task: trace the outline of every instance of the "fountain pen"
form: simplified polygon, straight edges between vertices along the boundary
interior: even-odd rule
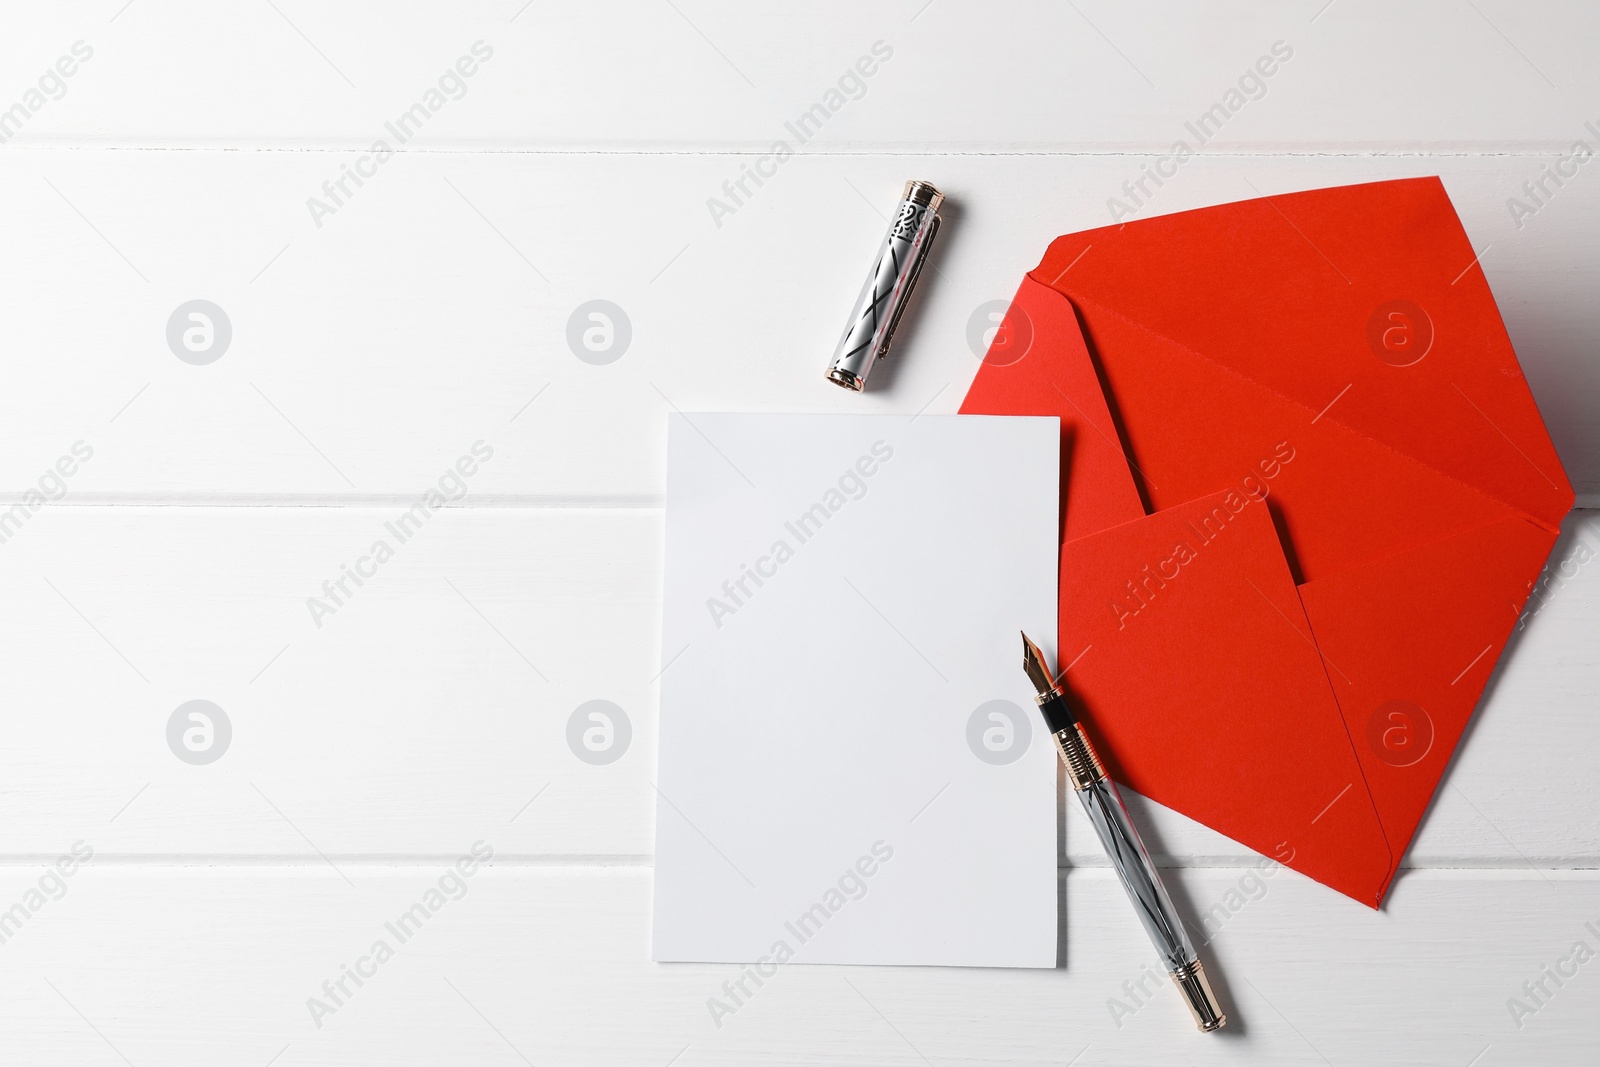
[[[1227,1023],[1191,941],[1129,817],[1113,782],[1109,779],[1089,739],[1047,667],[1043,654],[1023,633],[1024,667],[1037,692],[1036,702],[1052,734],[1069,781],[1099,837],[1167,971],[1184,998],[1200,1032],[1214,1032]]]

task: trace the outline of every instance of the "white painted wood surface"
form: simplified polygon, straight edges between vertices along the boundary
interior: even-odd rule
[[[1584,164],[1518,225],[1507,205],[1582,139],[1600,149],[1600,12],[1584,3],[1310,1],[1291,5],[843,3],[787,8],[658,0],[613,5],[107,1],[8,7],[0,48],[0,114],[38,87],[41,105],[1,142],[0,496],[12,507],[80,440],[94,453],[0,544],[0,652],[7,682],[0,806],[0,910],[24,905],[0,948],[5,1060],[98,1063],[1069,1063],[1585,1063],[1599,1054],[1600,964],[1586,964],[1538,1005],[1522,988],[1584,941],[1600,951],[1600,717],[1600,562],[1600,514],[1575,514],[1551,564],[1566,562],[1502,663],[1383,913],[1370,912],[1286,871],[1261,882],[1253,854],[1153,804],[1137,811],[1215,958],[1236,1027],[1220,1040],[1194,1035],[1169,989],[1129,994],[1151,954],[1075,810],[1064,830],[1064,966],[1051,973],[789,967],[718,1028],[706,1006],[737,969],[648,962],[664,416],[668,409],[954,411],[975,368],[968,323],[983,302],[1006,297],[1054,234],[1108,222],[1107,202],[1279,40],[1294,53],[1140,214],[1323,185],[1436,172],[1457,203],[1580,500],[1599,503],[1600,162]],[[819,374],[896,188],[914,174],[948,190],[950,221],[895,356],[861,398],[833,390]],[[479,839],[496,857],[319,1028],[306,1005]],[[305,606],[479,440],[493,448],[454,500],[318,626]],[[317,226],[306,206],[480,40],[493,51],[416,136]],[[881,40],[889,52],[803,147],[718,225],[707,206]],[[564,740],[571,711],[592,698],[616,702],[634,727],[628,752],[607,767],[580,763]],[[206,367],[178,361],[164,337],[174,307],[198,297],[223,307],[234,329],[228,352]],[[167,749],[167,718],[191,698],[224,707],[235,732],[222,760],[191,767]],[[616,363],[590,366],[567,349],[567,317],[591,298],[623,307],[634,336]],[[60,883],[44,867],[81,839],[95,857]],[[38,80],[81,40],[93,52],[69,78]]]

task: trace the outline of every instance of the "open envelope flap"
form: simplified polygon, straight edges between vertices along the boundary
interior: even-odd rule
[[[1078,303],[1103,307],[1305,406],[1502,501],[1554,531],[1574,497],[1516,359],[1476,256],[1438,178],[1420,178],[1293,193],[1174,214],[1058,238],[1033,274]]]
[[[1104,739],[1108,768],[1118,781],[1370,906],[1377,906],[1394,859],[1270,519],[1264,505],[1230,489],[1068,543],[1063,549],[1060,648],[1071,665],[1065,683],[1084,708],[1090,731]]]
[[[1105,307],[1083,299],[1075,301],[1111,405],[1127,445],[1127,453],[1155,511],[1230,487],[1253,496],[1265,496],[1285,535],[1285,547],[1298,580],[1311,580],[1444,538],[1466,529],[1522,514],[1502,502],[1317,412]]]

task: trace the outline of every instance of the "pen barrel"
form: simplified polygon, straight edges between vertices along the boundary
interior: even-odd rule
[[[1121,881],[1146,931],[1169,973],[1191,966],[1198,960],[1194,948],[1112,782],[1106,777],[1075,790]]]
[[[1198,1029],[1208,1033],[1225,1026],[1226,1020],[1189,936],[1127,812],[1114,783],[1105,774],[1091,744],[1078,725],[1057,732],[1054,736],[1076,793],[1166,970],[1184,998]]]
[[[913,180],[907,184],[865,284],[852,309],[850,319],[827,372],[828,379],[845,388],[861,391],[874,362],[887,353],[898,322],[918,279],[940,222],[937,210],[944,196],[930,184]]]

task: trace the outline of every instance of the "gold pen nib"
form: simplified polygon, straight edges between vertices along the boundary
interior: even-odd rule
[[[1024,632],[1022,638],[1024,649],[1024,669],[1037,691],[1042,696],[1057,692],[1043,654]]]

